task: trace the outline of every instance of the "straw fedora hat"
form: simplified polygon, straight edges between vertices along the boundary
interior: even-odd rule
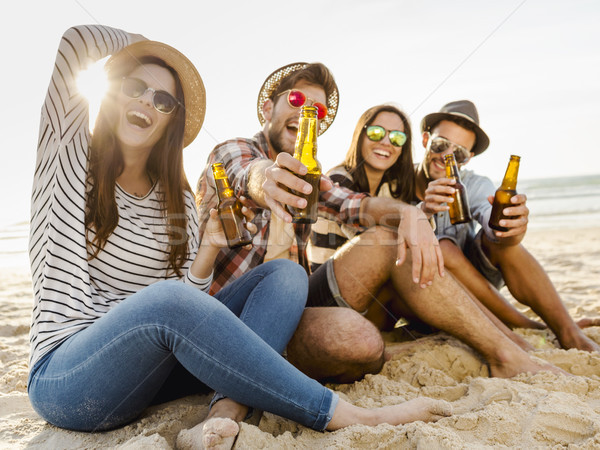
[[[206,97],[204,84],[197,70],[188,58],[174,48],[166,44],[155,41],[145,40],[131,44],[112,56],[105,65],[105,70],[109,73],[117,67],[128,64],[136,65],[140,58],[148,56],[159,58],[176,71],[180,79],[183,91],[185,106],[184,147],[188,146],[196,137],[200,130],[204,119],[206,106]]]
[[[282,67],[276,70],[267,77],[260,90],[257,101],[257,113],[260,124],[263,126],[266,120],[263,114],[262,108],[265,102],[278,87],[282,80],[286,78],[296,71],[304,69],[311,64],[304,62],[297,62]],[[333,122],[337,113],[339,98],[339,92],[337,86],[334,80],[334,88],[327,99],[327,114],[325,118],[319,121],[319,135],[323,134]]]
[[[476,136],[476,141],[472,151],[476,156],[486,150],[489,145],[489,138],[479,125],[479,118],[477,110],[474,104],[468,100],[459,100],[444,105],[439,112],[430,114],[424,117],[421,122],[421,132],[430,131],[433,126],[443,120],[448,120],[452,121],[456,118],[461,118],[471,123]]]

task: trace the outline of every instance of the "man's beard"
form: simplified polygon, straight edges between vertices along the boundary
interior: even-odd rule
[[[284,146],[284,142],[283,133],[287,131],[285,127],[281,128],[276,132],[275,127],[271,126],[267,132],[267,136],[272,148],[276,154],[282,153],[283,152],[288,153],[293,155],[294,151],[293,147],[290,151],[285,150]]]

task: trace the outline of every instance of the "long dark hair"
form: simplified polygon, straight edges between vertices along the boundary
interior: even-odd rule
[[[350,173],[354,181],[352,189],[359,192],[371,192],[364,166],[365,162],[362,153],[362,139],[366,131],[365,127],[371,125],[380,112],[390,112],[399,116],[403,123],[407,139],[402,148],[402,153],[394,164],[385,173],[379,186],[377,186],[377,192],[383,183],[388,182],[393,197],[398,198],[408,203],[414,199],[414,171],[412,155],[412,134],[409,120],[405,113],[392,104],[384,104],[371,107],[361,115],[355,128],[351,144],[344,162],[345,169]]]
[[[91,140],[89,152],[85,222],[87,232],[93,229],[95,235],[92,241],[88,240],[91,255],[90,259],[97,257],[117,225],[119,218],[115,197],[116,180],[124,168],[123,157],[114,133],[116,113],[115,108],[115,100],[121,84],[122,77],[130,73],[135,67],[128,66],[119,68],[109,75],[109,89],[107,96],[100,109]],[[159,192],[163,193],[160,199],[163,212],[167,221],[167,228],[169,236],[169,266],[177,275],[181,276],[181,268],[188,256],[187,218],[184,193],[191,190],[183,168],[183,141],[185,122],[185,108],[178,106],[163,135],[152,149],[147,162],[147,170],[152,180],[158,180]],[[170,71],[175,79],[176,89],[175,95],[179,105],[186,105],[181,84],[177,73],[160,59],[151,57],[140,58],[138,65],[147,64],[154,64],[164,67]]]

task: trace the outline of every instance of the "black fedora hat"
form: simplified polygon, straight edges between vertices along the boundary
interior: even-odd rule
[[[438,123],[443,120],[456,121],[457,117],[467,121],[472,125],[472,130],[476,135],[476,143],[471,151],[476,155],[480,154],[488,148],[489,144],[489,138],[479,125],[479,118],[477,110],[474,104],[468,100],[461,100],[448,103],[441,108],[439,112],[430,114],[424,117],[421,122],[421,132],[429,131]]]

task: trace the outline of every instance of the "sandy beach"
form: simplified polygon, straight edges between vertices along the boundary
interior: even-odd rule
[[[420,396],[444,399],[454,404],[454,415],[431,425],[418,422],[402,426],[381,425],[377,427],[355,426],[331,433],[319,433],[268,413],[264,414],[258,426],[243,423],[235,449],[256,448],[425,448],[429,449],[565,447],[583,449],[600,448],[600,355],[558,348],[554,336],[548,331],[518,330],[536,349],[534,355],[558,366],[574,375],[570,377],[545,372],[534,375],[523,374],[511,379],[488,378],[487,366],[474,351],[455,339],[444,335],[419,340],[386,364],[382,372],[350,385],[330,385],[344,398],[357,405],[371,407],[394,404]],[[98,448],[144,448],[173,449],[178,430],[192,427],[206,416],[209,396],[192,396],[148,409],[136,422],[115,431],[92,434],[61,430],[45,423],[30,406],[26,391],[30,315],[33,295],[27,266],[3,267],[0,279],[0,447],[13,449]],[[524,243],[548,271],[571,314],[576,318],[600,316],[600,227],[583,229],[530,230]],[[586,334],[600,344],[600,326],[586,329]],[[518,306],[530,316],[535,317],[526,307]]]

